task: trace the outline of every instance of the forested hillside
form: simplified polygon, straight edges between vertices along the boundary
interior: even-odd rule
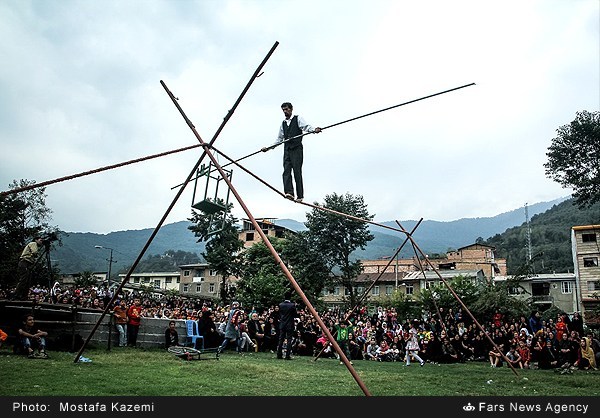
[[[53,248],[51,255],[53,265],[63,273],[73,273],[85,271],[106,271],[108,266],[109,248],[114,249],[112,271],[117,272],[127,271],[152,233],[152,229],[120,231],[103,234],[70,232],[61,235],[61,244]],[[485,238],[505,231],[509,228],[522,223],[525,218],[522,207],[493,217],[467,218],[446,222],[427,220],[423,221],[412,236],[426,254],[444,253],[449,249],[455,249],[474,243],[478,237]],[[204,250],[206,243],[200,242],[188,228],[192,224],[188,221],[179,221],[162,227],[153,240],[136,270],[141,271],[157,271],[156,256],[163,255],[168,251],[190,253],[199,257]],[[364,250],[358,250],[353,254],[354,258],[366,260],[393,255],[405,238],[404,234],[379,227],[372,227],[371,231],[375,237]],[[561,198],[550,202],[540,202],[529,206],[529,214],[542,213],[565,199]],[[279,219],[274,223],[296,231],[307,229],[303,223],[289,219]],[[414,256],[411,245],[406,245],[399,257],[408,258]],[[404,228],[410,231],[418,221],[412,220],[400,221]],[[397,228],[396,222],[384,222],[383,224]],[[98,245],[107,249],[96,249]],[[147,258],[152,258],[151,262],[146,263]],[[169,262],[167,257],[163,262]]]
[[[530,265],[533,273],[573,272],[574,268],[571,247],[571,227],[581,225],[600,224],[600,202],[586,209],[579,209],[574,203],[574,199],[568,199],[545,212],[534,216],[530,220],[532,259]],[[483,242],[496,248],[496,257],[507,258],[508,274],[518,274],[527,265],[528,255],[527,224],[525,223],[520,226],[507,229],[504,233],[495,235]]]

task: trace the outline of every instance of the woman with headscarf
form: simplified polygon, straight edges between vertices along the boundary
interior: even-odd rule
[[[198,320],[198,333],[204,337],[204,348],[214,348],[219,346],[222,342],[222,338],[218,332],[217,327],[214,321],[214,312],[211,310],[204,310]]]
[[[578,351],[578,358],[575,364],[579,369],[583,370],[587,370],[591,368],[596,371],[596,364],[594,351],[591,347],[589,339],[585,337],[580,340],[580,347]]]

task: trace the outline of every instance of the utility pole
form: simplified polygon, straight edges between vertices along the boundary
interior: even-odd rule
[[[103,249],[110,250],[109,262],[108,271],[108,275],[107,279],[108,289],[110,289],[111,281],[111,269],[113,262],[113,248],[106,247],[98,245],[94,247],[98,249]]]

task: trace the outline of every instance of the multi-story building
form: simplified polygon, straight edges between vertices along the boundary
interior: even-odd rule
[[[600,325],[600,318],[595,312],[600,304],[600,267],[599,263],[600,255],[600,225],[588,225],[584,226],[572,226],[571,237],[572,251],[576,284],[576,290],[577,310],[582,312],[586,323],[591,324]]]
[[[262,231],[266,236],[271,237],[283,238],[287,232],[294,233],[294,231],[274,223],[275,219],[273,218],[254,218]],[[243,219],[242,229],[239,234],[239,239],[244,242],[244,248],[249,248],[257,243],[262,242],[260,235],[256,230],[252,222],[248,219]]]
[[[149,273],[132,273],[129,278],[129,282],[124,287],[134,289],[143,286],[150,287],[157,290],[167,291],[172,290],[179,290],[180,276],[180,272],[153,272]],[[119,281],[122,282],[126,276],[126,274],[119,274]]]
[[[497,275],[506,275],[507,270],[506,259],[498,258],[495,257],[495,247],[477,243],[460,248],[455,251],[451,251],[446,254],[446,261],[438,263],[438,269],[453,269],[464,270],[473,269],[477,270],[482,269],[488,280],[492,280]]]
[[[222,280],[222,276],[217,273],[216,270],[210,268],[209,263],[192,264],[179,266],[180,270],[180,293],[184,296],[198,297],[208,299],[218,299]]]
[[[554,306],[564,312],[572,313],[578,310],[577,306],[576,287],[576,277],[574,273],[553,273],[551,274],[537,274],[526,277],[520,277],[517,283],[509,288],[509,293],[513,296],[522,299],[530,299],[533,305],[542,312],[545,310]],[[497,275],[494,279],[495,282],[501,282],[510,279],[514,279],[514,276],[503,276]]]

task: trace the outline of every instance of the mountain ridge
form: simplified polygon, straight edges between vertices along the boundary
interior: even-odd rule
[[[131,266],[155,229],[147,229],[116,231],[105,234],[70,232],[61,235],[61,244],[51,251],[52,264],[65,274],[87,271],[106,271],[108,267],[109,249],[113,248],[113,271],[121,271]],[[491,217],[463,218],[452,221],[423,220],[412,236],[423,252],[428,254],[437,253],[444,253],[449,249],[457,249],[473,243],[479,238],[485,239],[526,222],[522,207]],[[143,259],[153,255],[161,255],[170,250],[190,252],[200,255],[204,250],[204,243],[199,241],[187,227],[192,224],[186,220],[164,225],[157,233],[148,247]],[[359,259],[374,259],[393,255],[406,237],[404,233],[379,226],[370,224],[369,228],[375,237],[364,250],[357,250],[352,256]],[[541,202],[527,206],[530,216],[542,213],[570,197],[565,197],[546,202]],[[276,224],[295,231],[307,230],[303,223],[292,219],[276,219]],[[417,220],[406,220],[399,222],[406,231],[411,231],[418,222]],[[413,257],[412,247],[407,244],[399,255],[403,257]],[[396,229],[400,229],[395,221],[387,221],[379,224]],[[95,246],[105,247],[99,249]]]

